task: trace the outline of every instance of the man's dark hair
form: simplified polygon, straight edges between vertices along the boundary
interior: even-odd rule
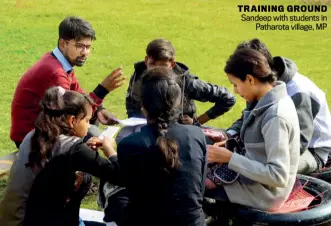
[[[258,39],[256,37],[255,39],[244,41],[239,44],[236,49],[237,50],[246,48],[255,50],[263,54],[267,59],[270,66],[272,67],[274,63],[273,58],[270,52],[265,44]]]
[[[81,18],[73,16],[68,16],[60,23],[59,28],[59,38],[61,38],[65,40],[70,40],[72,39],[79,40],[83,38],[91,38],[91,40],[96,40],[95,32],[90,23],[86,21]]]
[[[153,58],[153,60],[157,61],[160,60],[173,60],[175,59],[176,51],[174,47],[171,43],[171,42],[165,39],[155,39],[149,43],[146,49],[146,52],[147,56]]]

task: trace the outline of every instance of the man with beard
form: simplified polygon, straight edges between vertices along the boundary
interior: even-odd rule
[[[86,61],[89,54],[92,50],[92,41],[96,40],[95,32],[90,23],[80,18],[69,16],[62,21],[59,26],[59,33],[58,46],[52,51],[47,53],[27,71],[21,78],[17,86],[12,103],[11,110],[11,126],[10,137],[18,147],[25,137],[34,127],[34,123],[40,110],[39,104],[46,90],[53,86],[60,86],[65,89],[85,93],[80,86],[74,72],[74,66],[83,66]],[[89,95],[93,99],[94,103],[93,109],[94,113],[93,122],[99,121],[103,124],[110,124],[114,123],[112,114],[104,109],[101,105],[105,96],[111,91],[119,87],[124,83],[124,79],[121,68],[117,68],[107,76],[104,79]]]

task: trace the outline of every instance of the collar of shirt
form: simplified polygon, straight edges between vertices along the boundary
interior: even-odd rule
[[[66,58],[64,56],[60,50],[58,49],[60,48],[56,48],[52,51],[54,55],[59,61],[62,65],[62,66],[66,73],[70,73],[73,69],[73,68]]]

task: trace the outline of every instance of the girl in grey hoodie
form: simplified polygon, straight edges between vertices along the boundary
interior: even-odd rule
[[[235,203],[267,211],[274,211],[280,208],[288,198],[295,182],[300,153],[300,132],[298,119],[295,107],[291,98],[287,95],[286,86],[283,82],[275,82],[275,74],[270,68],[267,60],[260,52],[250,49],[243,49],[235,52],[228,60],[225,67],[225,71],[229,80],[234,85],[234,91],[250,103],[256,101],[258,102],[254,109],[244,112],[243,125],[240,132],[240,137],[245,145],[246,153],[242,155],[234,153],[223,147],[208,146],[208,162],[229,163],[229,168],[241,174],[239,179],[233,183],[221,186],[229,201]]]

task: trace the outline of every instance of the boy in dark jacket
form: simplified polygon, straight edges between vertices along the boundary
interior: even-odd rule
[[[211,119],[215,119],[226,112],[230,110],[235,103],[235,97],[228,89],[202,81],[198,77],[191,74],[188,67],[182,63],[176,62],[175,55],[176,55],[176,51],[170,41],[163,39],[157,39],[150,42],[147,46],[145,60],[138,62],[134,65],[135,70],[130,80],[130,83],[127,91],[126,104],[127,113],[128,117],[144,117],[141,111],[140,95],[141,83],[141,78],[144,71],[148,68],[155,66],[164,66],[172,69],[178,77],[177,76],[177,81],[181,88],[184,94],[181,100],[181,122],[184,124],[193,124],[198,125],[206,123]],[[196,107],[194,101],[195,100],[202,102],[210,102],[214,103],[214,106],[210,108],[207,112],[197,117],[196,112]]]

